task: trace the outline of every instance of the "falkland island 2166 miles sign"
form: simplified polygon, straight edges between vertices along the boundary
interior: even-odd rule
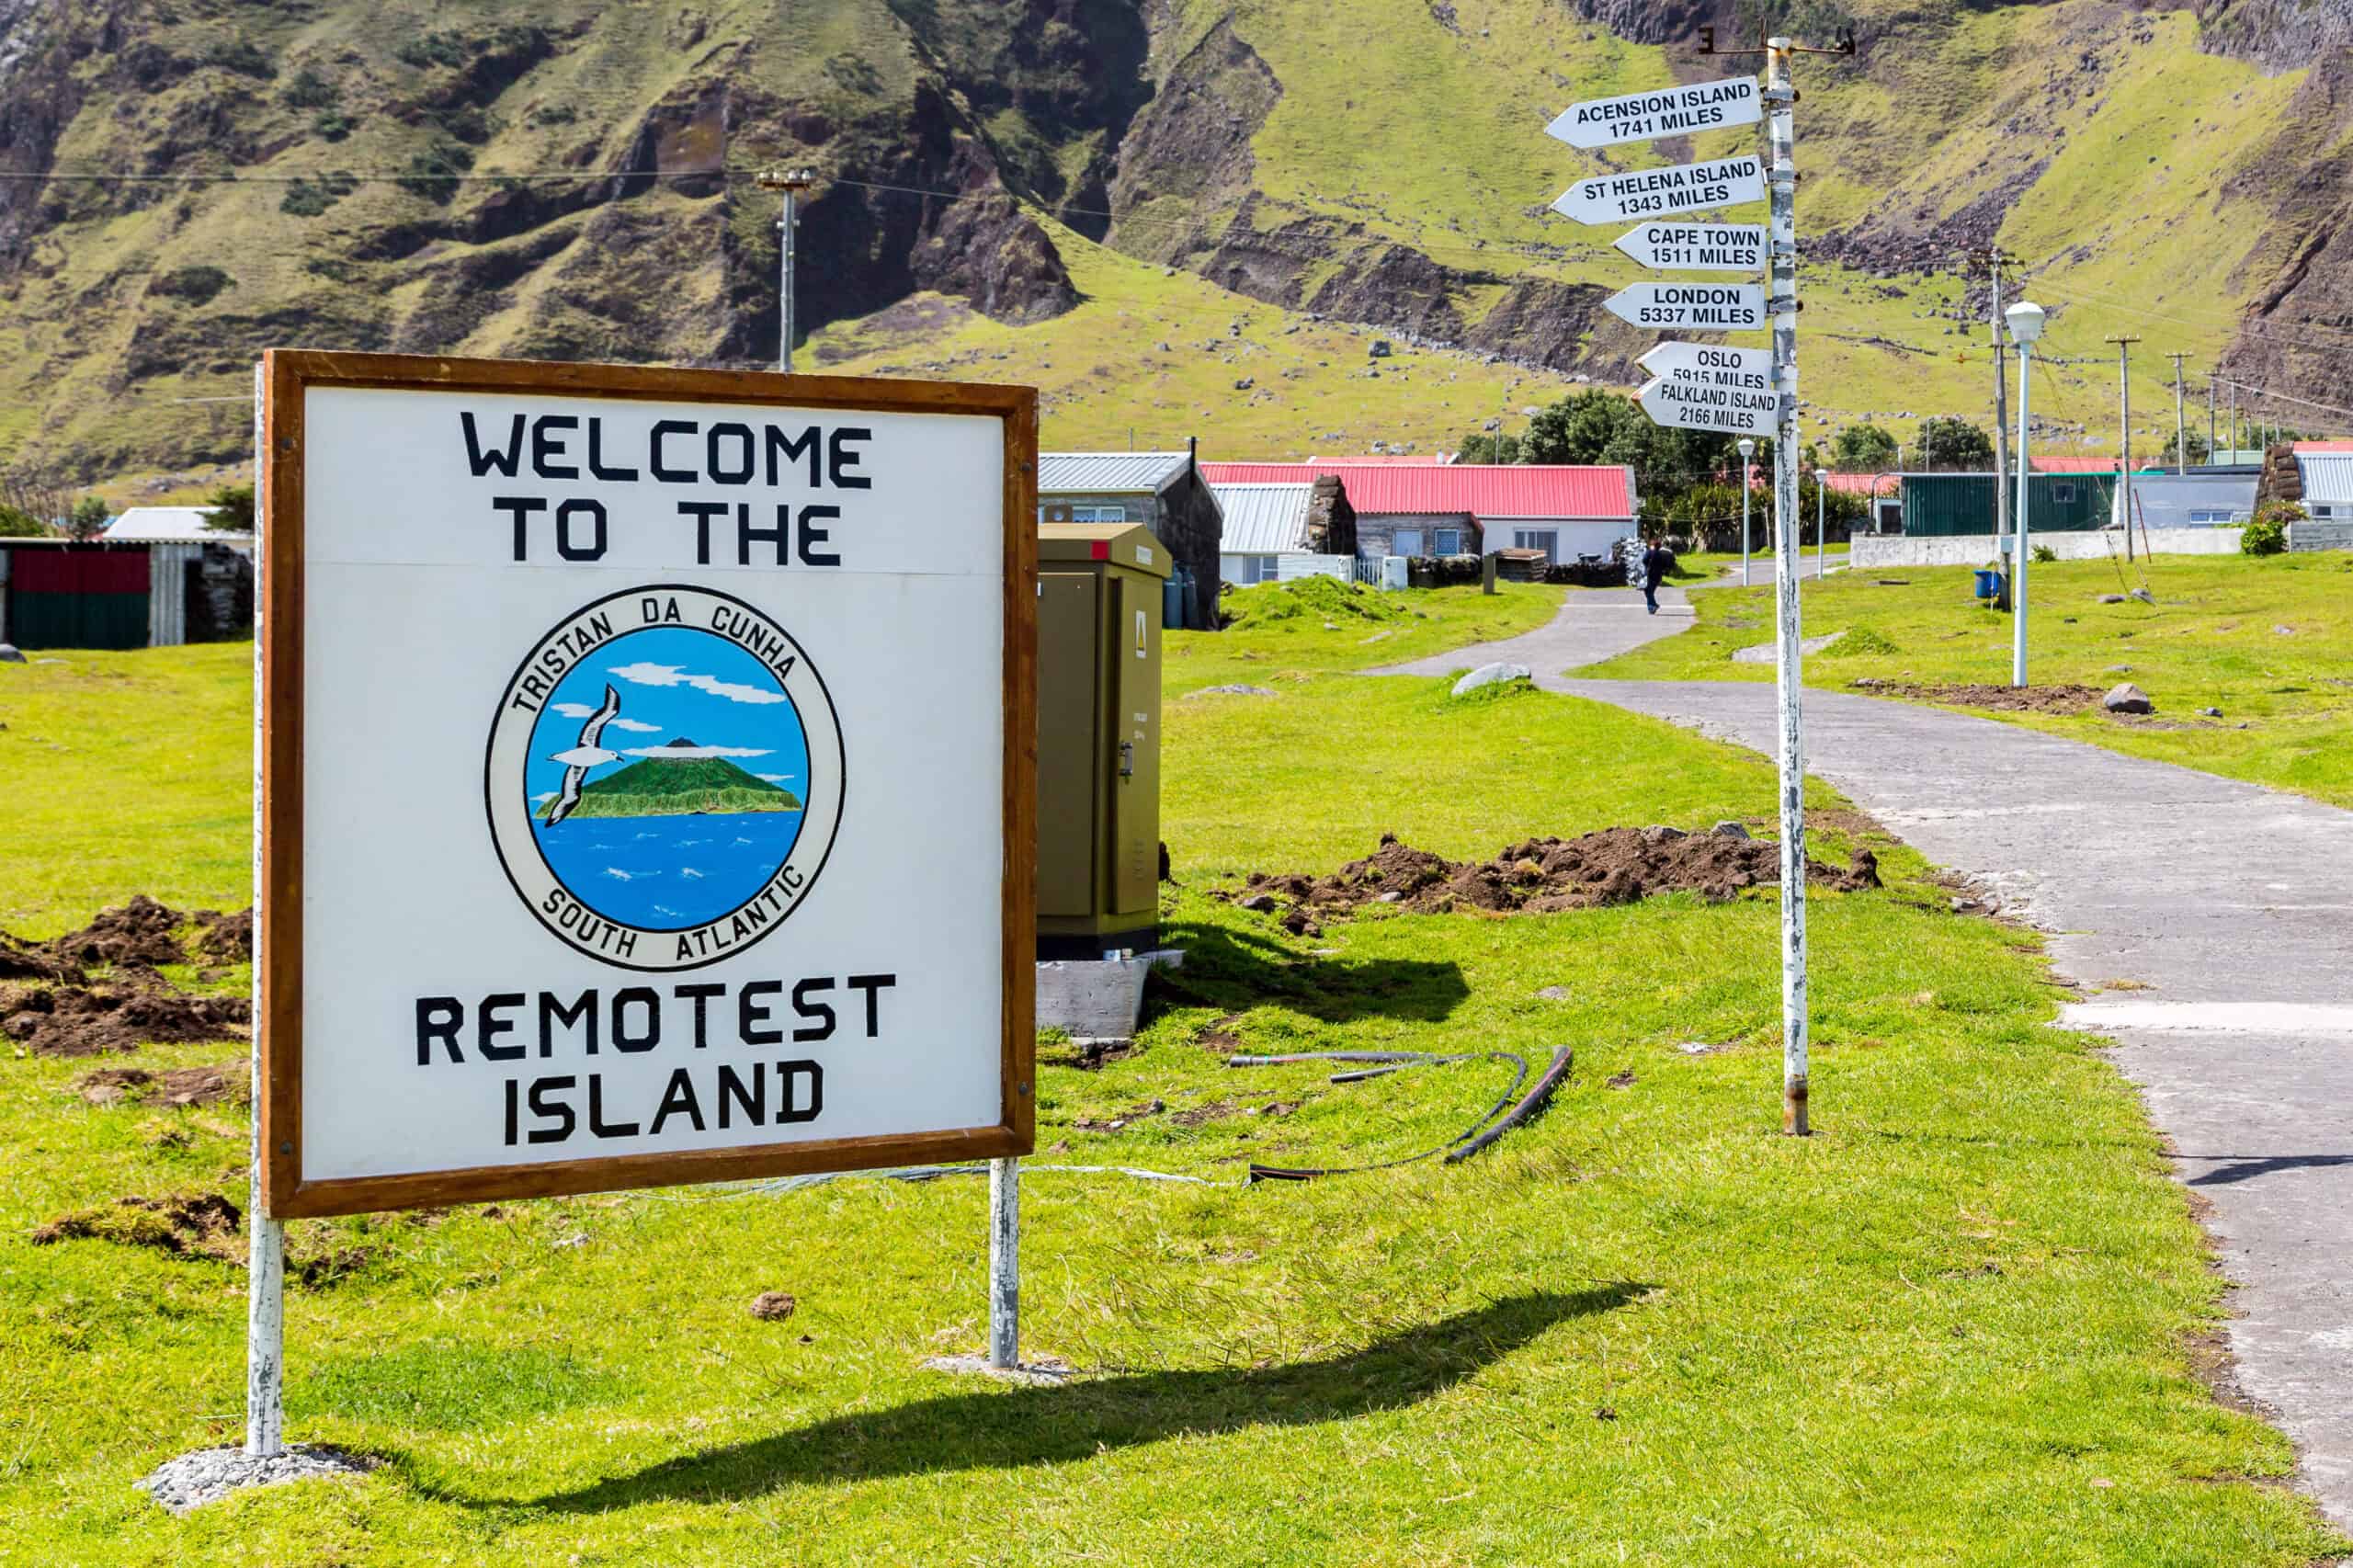
[[[277,351],[265,361],[260,1120],[269,1212],[281,1217],[1027,1152],[1030,1128],[1031,849],[1035,406],[1028,389]]]

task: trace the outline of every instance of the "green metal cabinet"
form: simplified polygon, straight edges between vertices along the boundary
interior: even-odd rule
[[[1040,528],[1038,701],[1038,949],[1042,957],[1095,956],[1108,949],[1152,947],[1157,937],[1163,583],[1171,575],[1168,551],[1149,530],[1138,525],[1046,523]]]

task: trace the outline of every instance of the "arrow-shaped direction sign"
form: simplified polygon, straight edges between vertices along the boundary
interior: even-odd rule
[[[1771,350],[1664,341],[1637,358],[1637,363],[1657,379],[1688,379],[1692,373],[1710,376],[1731,375],[1756,379],[1744,384],[1758,388],[1770,387],[1773,372]]]
[[[1579,181],[1552,204],[1554,210],[1583,223],[1597,224],[1653,218],[1764,200],[1766,194],[1763,162],[1753,154],[1725,159],[1665,167],[1609,173]]]
[[[1756,78],[1741,77],[1581,102],[1572,106],[1546,127],[1550,134],[1575,147],[1588,150],[1621,143],[1756,123],[1763,117]]]
[[[1705,430],[1753,435],[1772,435],[1778,419],[1779,394],[1772,390],[1736,389],[1688,381],[1660,379],[1647,383],[1637,395],[1642,407],[1654,423],[1671,428]]]
[[[1722,331],[1762,331],[1766,325],[1764,288],[1760,285],[1668,282],[1649,282],[1631,284],[1605,301],[1606,308],[1627,322],[1643,328],[1693,328]]]
[[[1767,261],[1767,231],[1764,225],[1705,225],[1654,222],[1630,231],[1616,242],[1616,248],[1653,268],[1761,273]]]

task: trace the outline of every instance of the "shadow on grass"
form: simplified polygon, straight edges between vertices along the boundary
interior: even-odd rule
[[[673,1460],[568,1493],[529,1500],[521,1506],[593,1513],[663,1500],[733,1501],[795,1486],[980,1469],[1011,1469],[1082,1460],[1105,1449],[1146,1444],[1183,1434],[1219,1434],[1253,1427],[1313,1425],[1403,1407],[1438,1394],[1566,1320],[1609,1312],[1646,1293],[1648,1286],[1620,1282],[1571,1293],[1530,1292],[1377,1341],[1363,1349],[1327,1358],[1266,1369],[1166,1371],[1090,1380],[1058,1388],[990,1386],[830,1419],[807,1426]]]
[[[1428,1022],[1444,1021],[1470,994],[1467,983],[1454,961],[1397,959],[1325,960],[1294,952],[1269,937],[1216,923],[1172,921],[1164,929],[1164,944],[1185,950],[1185,966],[1176,971],[1154,970],[1146,985],[1146,1023],[1170,1006],[1210,1006],[1235,1014],[1265,1004],[1281,1006],[1322,1022],[1337,1024],[1374,1017]]]

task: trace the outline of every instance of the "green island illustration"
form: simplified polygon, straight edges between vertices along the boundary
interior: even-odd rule
[[[647,757],[582,788],[570,815],[580,817],[625,817],[801,811],[803,802],[790,790],[760,778],[725,758],[689,756],[677,758]],[[534,814],[545,819],[558,802],[553,798],[537,806]],[[672,748],[688,751],[699,749],[695,742],[682,738],[668,744]]]

